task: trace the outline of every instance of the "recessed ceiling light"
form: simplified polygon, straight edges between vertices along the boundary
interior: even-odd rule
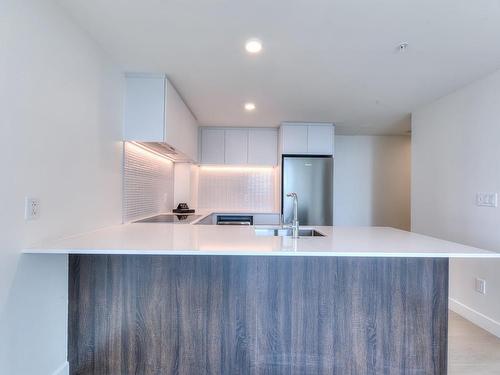
[[[249,53],[254,54],[259,53],[262,49],[262,44],[260,40],[256,39],[250,39],[246,42],[245,47],[246,51]]]
[[[254,103],[249,102],[244,104],[244,107],[246,111],[251,111],[255,110],[256,107]]]

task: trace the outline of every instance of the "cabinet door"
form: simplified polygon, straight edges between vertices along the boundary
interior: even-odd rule
[[[134,75],[127,75],[125,83],[126,89],[124,108],[124,120],[123,139],[127,140],[147,142],[165,142],[165,120],[164,116],[165,108],[165,77],[160,76]]]
[[[248,160],[248,129],[225,129],[225,164],[246,164]]]
[[[307,142],[308,154],[325,155],[333,155],[333,126],[324,124],[322,125],[308,125],[308,131]]]
[[[277,165],[277,140],[278,134],[277,129],[249,129],[248,148],[248,163],[256,165],[270,165],[272,166]]]
[[[205,128],[202,129],[201,144],[201,157],[202,163],[207,164],[224,164],[224,130],[220,129],[213,129]]]
[[[308,125],[282,125],[282,136],[283,154],[307,154],[308,140],[307,141],[308,133]]]
[[[198,126],[196,120],[189,109],[172,84],[167,79],[166,84],[166,102],[165,106],[166,128],[166,142],[187,156],[192,160],[196,161],[198,158]]]

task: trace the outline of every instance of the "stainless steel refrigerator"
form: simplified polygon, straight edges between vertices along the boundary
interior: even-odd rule
[[[300,225],[322,225],[329,226],[333,225],[333,158],[321,156],[284,156],[282,166],[282,211],[284,223],[290,223],[293,218],[293,200],[285,195],[294,191],[298,196],[298,217]]]

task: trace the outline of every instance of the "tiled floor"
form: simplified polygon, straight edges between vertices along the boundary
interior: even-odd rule
[[[448,375],[500,375],[500,339],[492,335],[459,316],[459,315],[450,311],[449,320],[449,366]]]

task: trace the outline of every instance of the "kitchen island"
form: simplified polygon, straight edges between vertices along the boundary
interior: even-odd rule
[[[69,254],[69,360],[72,374],[392,374],[447,374],[448,258],[453,257],[500,258],[499,254],[390,228],[364,227],[313,227],[325,237],[298,238],[258,236],[253,226],[238,227],[162,224],[125,224],[27,249],[26,253]]]

